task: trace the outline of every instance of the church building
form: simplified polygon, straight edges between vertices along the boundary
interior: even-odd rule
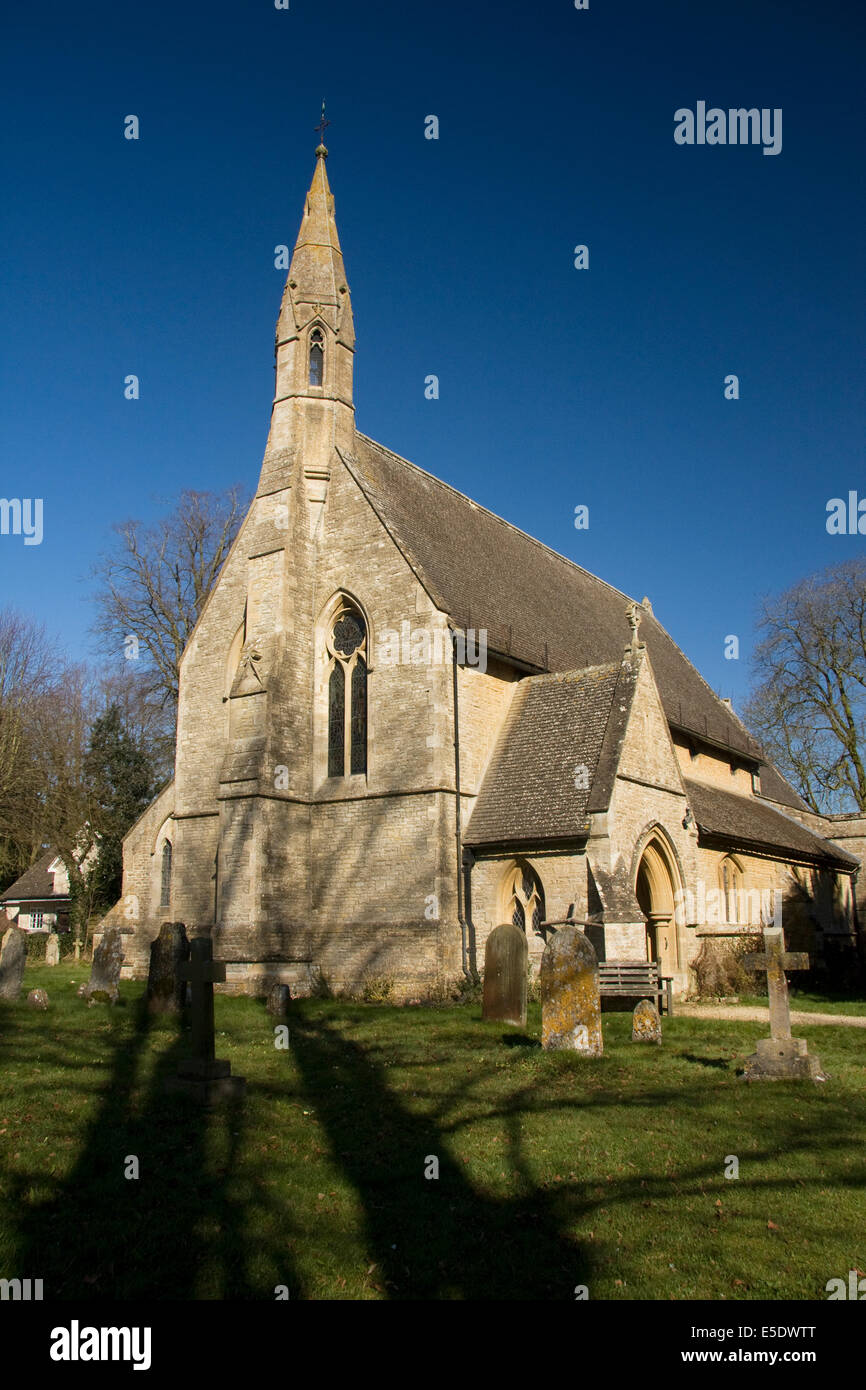
[[[724,933],[780,914],[790,949],[808,949],[816,965],[857,945],[854,879],[860,861],[831,838],[835,823],[812,812],[771,764],[727,702],[717,697],[643,602],[630,598],[356,429],[353,395],[354,323],[326,167],[327,150],[320,144],[279,313],[274,402],[257,494],[182,656],[175,775],[125,837],[123,897],[103,922],[124,931],[125,974],[141,977],[162,921],[183,921],[190,935],[211,935],[216,959],[227,962],[227,989],[262,994],[277,980],[303,994],[321,981],[340,993],[390,978],[396,999],[412,998],[483,969],[485,937],[499,922],[514,921],[527,933],[531,964],[537,969],[547,931],[567,920],[584,928],[604,960],[655,960],[680,995],[691,986],[689,967],[707,934]]]

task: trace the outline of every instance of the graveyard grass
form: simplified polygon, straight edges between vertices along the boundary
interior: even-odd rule
[[[862,1178],[866,1115],[861,1029],[827,1026],[794,1029],[823,1060],[827,1083],[743,1083],[735,1072],[767,1028],[759,1023],[666,1018],[662,1048],[630,1043],[630,1013],[603,1015],[605,1055],[600,1061],[540,1050],[540,1006],[531,1004],[526,1031],[480,1020],[480,1005],[398,1009],[338,1001],[308,1001],[290,1006],[288,1050],[275,1048],[274,1021],[259,1000],[216,997],[217,1054],[248,1080],[246,1100],[209,1113],[162,1093],[162,1083],[189,1049],[189,1037],[171,1018],[148,1019],[141,1006],[144,985],[121,981],[121,1007],[86,1006],[74,993],[88,972],[81,966],[28,966],[20,1002],[0,1004],[0,1277],[43,1278],[46,1298],[273,1299],[279,1285],[294,1299],[567,1299],[585,1284],[591,1299],[826,1299],[826,1281],[866,1267],[866,1200]],[[45,986],[52,1001],[48,1014],[27,1009],[24,993]],[[729,1155],[739,1159],[739,1179],[725,1179]],[[439,1179],[424,1178],[431,1155],[439,1160]],[[132,1155],[140,1164],[138,1180],[123,1176]]]

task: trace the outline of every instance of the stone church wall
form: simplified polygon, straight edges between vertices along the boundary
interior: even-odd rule
[[[565,854],[538,853],[519,857],[536,872],[544,890],[546,919],[550,921],[563,920],[571,911],[576,922],[582,924],[587,913],[586,858],[581,851]],[[471,878],[471,918],[474,929],[475,953],[475,967],[480,974],[483,970],[486,940],[490,932],[503,921],[510,919],[505,901],[505,885],[508,875],[519,861],[513,854],[479,858],[473,866]],[[531,973],[537,976],[545,943],[528,928],[527,937]]]
[[[461,765],[461,790],[463,794],[477,795],[518,684],[517,672],[490,657],[486,672],[471,666],[458,667],[458,711]],[[464,806],[464,827],[468,824],[474,800]]]
[[[169,782],[129,830],[124,840],[122,896],[102,920],[93,937],[94,947],[98,945],[105,931],[117,926],[123,934],[124,948],[123,978],[139,978],[147,972],[150,941],[156,937],[162,920],[172,920],[160,906],[161,868],[161,846],[165,835],[160,833],[172,812],[174,803],[174,783]],[[169,820],[167,834],[170,839],[173,826]]]

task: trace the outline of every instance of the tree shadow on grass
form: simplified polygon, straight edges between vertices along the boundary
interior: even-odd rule
[[[102,1060],[105,1076],[74,1165],[48,1201],[34,1207],[27,1198],[35,1174],[23,1175],[13,1185],[10,1205],[18,1214],[18,1264],[21,1277],[43,1278],[46,1299],[164,1299],[273,1297],[273,1289],[256,1288],[250,1279],[249,1202],[239,1194],[234,1179],[244,1132],[244,1100],[209,1110],[183,1097],[164,1094],[165,1082],[176,1073],[179,1060],[189,1054],[188,1041],[174,1020],[152,1020],[142,999],[130,1007],[135,1028],[118,1027]],[[282,1248],[277,1263],[293,1297],[299,1290]],[[168,1046],[152,1048],[155,1033],[168,1032]],[[133,1157],[138,1160],[139,1178],[125,1177]],[[75,1060],[69,1059],[70,1085],[75,1085]]]
[[[406,1108],[388,1085],[386,1071],[359,1043],[345,1038],[325,1020],[299,1015],[292,1027],[292,1050],[316,1114],[328,1134],[336,1158],[363,1205],[367,1245],[376,1262],[389,1297],[396,1299],[572,1299],[575,1285],[589,1282],[591,1269],[588,1252],[562,1236],[552,1198],[534,1188],[521,1198],[497,1200],[475,1187],[446,1147],[447,1139],[435,1122]],[[424,1177],[432,1158],[438,1159],[438,1178]],[[334,1086],[335,1070],[341,1084]]]

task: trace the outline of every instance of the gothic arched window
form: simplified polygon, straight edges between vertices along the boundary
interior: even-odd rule
[[[329,662],[328,689],[328,777],[340,777],[348,775],[364,775],[367,770],[367,633],[364,619],[356,608],[344,602],[334,617],[327,643]]]
[[[743,877],[742,869],[735,859],[729,856],[721,861],[719,872],[721,885],[725,907],[726,920],[731,923],[740,923],[740,905],[742,901]]]
[[[544,891],[539,877],[528,864],[518,864],[516,868],[510,871],[506,885],[507,913],[509,920],[526,932],[528,922],[533,933],[537,933],[541,923],[545,920],[545,906]]]
[[[323,384],[323,372],[324,366],[323,335],[319,328],[313,330],[310,339],[309,374],[309,384],[320,388]]]
[[[161,884],[160,907],[168,907],[170,902],[172,860],[172,843],[167,839],[163,844],[161,866]]]

